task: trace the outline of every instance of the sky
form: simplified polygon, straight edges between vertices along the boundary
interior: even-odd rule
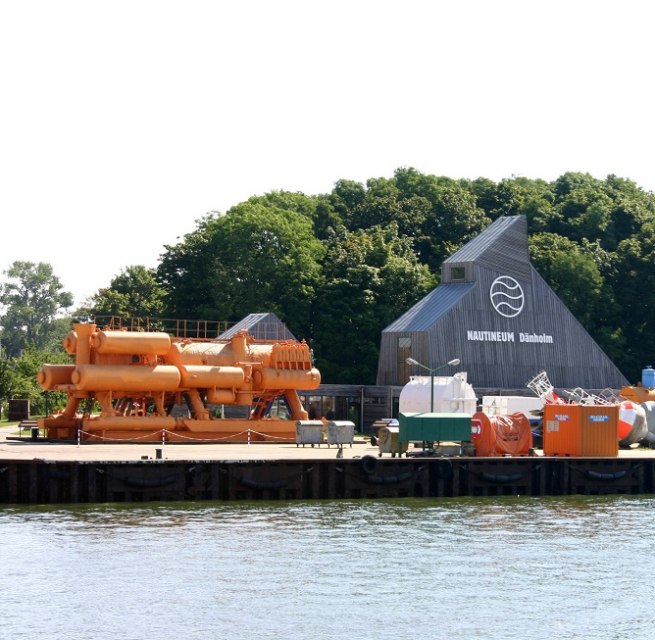
[[[654,47],[655,4],[638,0],[448,0],[314,0],[222,1],[116,0],[109,2],[60,0],[0,1],[0,283],[13,261],[46,262],[79,305],[131,265],[156,267],[167,245],[179,243],[208,212],[224,212],[250,197],[277,190],[317,194],[331,192],[336,181],[391,177],[398,167],[412,167],[423,173],[458,178],[503,180],[515,176],[553,180],[568,171],[582,171],[602,180],[611,173],[632,180],[645,191],[655,191]]]

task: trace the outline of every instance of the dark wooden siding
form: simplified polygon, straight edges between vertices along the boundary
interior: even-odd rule
[[[504,318],[493,309],[489,297],[489,288],[499,272],[478,266],[476,284],[444,314],[434,313],[439,318],[425,331],[404,331],[402,335],[412,336],[412,357],[429,367],[438,366],[457,356],[462,361],[459,370],[468,372],[468,381],[475,387],[519,388],[544,369],[554,386],[561,388],[581,387],[587,389],[619,388],[629,383],[577,320],[534,269],[530,266],[530,278],[518,280],[525,293],[524,308],[516,318]],[[382,335],[377,384],[403,384],[407,381],[398,379],[396,346],[399,333],[385,330]],[[514,335],[514,342],[477,341],[468,339],[468,331],[501,332]],[[552,336],[552,343],[519,342],[521,333]]]

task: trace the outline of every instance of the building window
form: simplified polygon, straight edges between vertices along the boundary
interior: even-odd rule
[[[458,267],[451,267],[450,272],[450,278],[452,282],[464,282],[466,277],[465,267],[460,266]]]

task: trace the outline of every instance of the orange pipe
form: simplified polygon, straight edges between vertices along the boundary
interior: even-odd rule
[[[214,387],[227,388],[240,387],[244,382],[244,372],[240,367],[188,365],[180,367],[181,375],[181,387],[206,388]]]
[[[129,355],[134,354],[157,355],[166,355],[171,348],[171,339],[168,334],[161,332],[137,332],[115,331],[99,331],[91,338],[91,346],[100,354],[116,354]]]
[[[68,353],[72,355],[76,353],[77,345],[77,334],[71,330],[65,337],[63,343],[64,348]]]
[[[90,363],[91,355],[90,341],[93,333],[96,329],[96,324],[87,324],[79,323],[74,325],[75,331],[77,337],[75,350],[76,358],[76,365],[85,365]]]
[[[164,365],[150,366],[108,365],[84,365],[76,367],[72,375],[72,381],[77,390],[98,391],[176,391],[179,386],[181,376],[177,367]]]
[[[233,404],[235,401],[235,394],[233,390],[227,389],[220,389],[212,388],[207,391],[206,397],[208,404]]]
[[[37,383],[45,390],[53,390],[56,385],[68,385],[72,384],[71,376],[75,368],[75,365],[51,365],[45,364],[37,375]]]
[[[268,367],[253,372],[253,379],[257,389],[280,389],[311,390],[318,388],[321,379],[320,372],[315,368],[308,370],[303,370],[275,369]]]
[[[288,392],[284,396],[291,411],[291,417],[295,420],[308,420],[308,414],[302,405],[297,393],[293,390]]]

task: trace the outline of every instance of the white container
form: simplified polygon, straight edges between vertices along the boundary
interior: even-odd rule
[[[482,396],[482,412],[488,415],[511,415],[518,412],[523,413],[528,419],[536,417],[532,412],[543,410],[544,402],[541,398],[528,396]]]
[[[467,381],[467,372],[459,372],[451,376],[413,376],[400,392],[399,401],[399,413],[426,413],[431,411],[431,398],[430,383],[433,379],[433,412],[438,413],[464,413],[472,416],[477,410],[477,399],[473,388]]]
[[[311,444],[312,446],[316,444],[320,445],[323,441],[323,422],[320,420],[300,420],[296,422],[296,444],[299,445]]]
[[[354,430],[355,426],[353,422],[349,421],[328,421],[327,426],[327,445],[337,444],[339,445],[346,444],[350,444],[351,446],[354,439]]]

